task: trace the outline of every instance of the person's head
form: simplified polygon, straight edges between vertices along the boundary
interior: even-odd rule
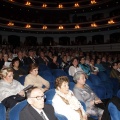
[[[45,56],[43,51],[40,51],[40,57],[42,58],[46,57]]]
[[[19,59],[18,58],[14,58],[12,61],[12,66],[18,68],[19,66]]]
[[[69,82],[68,77],[66,76],[62,76],[57,78],[56,77],[55,84],[56,89],[64,94],[68,94],[69,90],[69,84],[68,86]]]
[[[85,77],[85,73],[83,72],[78,71],[78,72],[75,73],[73,77],[73,79],[76,84],[84,85],[86,81]]]
[[[67,62],[67,56],[65,54],[62,58],[64,62]]]
[[[96,61],[97,64],[100,64],[101,60],[99,57]]]
[[[81,64],[85,64],[85,57],[83,56],[81,57],[80,58],[80,62]]]
[[[39,75],[38,74],[38,70],[39,66],[35,63],[31,63],[29,66],[28,70],[30,74],[31,74],[35,76]]]
[[[57,60],[57,56],[54,55],[53,58],[53,62],[56,62]]]
[[[29,55],[29,56],[33,57],[34,55],[34,53],[32,49],[30,49],[28,53]]]
[[[102,62],[106,62],[106,57],[102,57]]]
[[[71,61],[72,65],[76,67],[78,66],[78,59],[77,58],[73,58]]]
[[[44,97],[45,99],[44,94],[42,91],[43,90],[38,89],[40,88],[34,87],[30,89],[27,91],[27,100],[30,105],[35,108],[40,110],[44,108]]]
[[[5,69],[1,69],[0,74],[1,78],[7,82],[10,83],[13,81],[13,69],[11,68],[3,68]]]
[[[116,70],[118,69],[118,66],[117,62],[113,62],[112,64],[112,68]]]
[[[116,62],[118,63],[118,67],[120,70],[120,61]]]
[[[21,59],[23,56],[23,55],[22,51],[18,51],[17,55],[19,56],[17,57]]]
[[[8,61],[8,56],[9,55],[5,54],[3,56],[4,61]]]
[[[94,66],[95,61],[93,60],[95,59],[91,59],[90,62],[90,64]]]

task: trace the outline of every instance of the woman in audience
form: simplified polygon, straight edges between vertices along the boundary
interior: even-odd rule
[[[14,58],[12,61],[12,65],[14,77],[12,77],[16,80],[18,80],[18,78],[22,76],[27,74],[27,73],[24,69],[20,68],[19,67],[19,59],[18,58]]]
[[[56,93],[52,101],[52,104],[54,108],[56,113],[61,114],[67,117],[68,120],[87,120],[87,116],[82,106],[78,100],[77,100],[72,91],[69,90],[68,82],[69,82],[68,78],[65,76],[60,76],[62,77],[58,77],[55,82],[56,89]]]
[[[115,78],[117,78],[119,81],[120,84],[120,72],[116,69],[118,69],[118,65],[117,62],[113,62],[115,63],[112,63],[112,69],[110,73],[110,77]]]
[[[69,68],[69,74],[70,76],[74,76],[74,74],[78,71],[82,71],[83,72],[83,70],[81,69],[82,68],[78,66],[78,59],[76,57],[72,59],[71,62],[71,66]]]
[[[102,102],[97,96],[91,89],[86,83],[85,85],[86,80],[85,78],[85,74],[82,72],[76,72],[73,78],[73,80],[74,80],[76,84],[73,90],[74,94],[78,100],[84,102],[86,106],[86,111],[88,115],[98,116],[99,118],[99,120],[101,119],[103,112],[103,110],[99,108],[95,107],[95,104],[103,103]]]
[[[80,58],[80,62],[79,67],[81,67],[84,72],[88,75],[92,74],[91,73],[91,70],[89,65],[85,63],[85,57],[83,56],[81,57]]]
[[[100,70],[98,71],[105,71],[106,70],[101,63],[101,59],[99,58],[97,58],[95,66],[96,67]]]
[[[38,65],[35,63],[33,63],[29,65],[29,71],[28,69],[29,73],[25,78],[24,86],[33,85],[39,88],[44,92],[49,89],[49,85],[50,86],[48,81],[47,81],[40,76],[38,74]]]
[[[19,100],[23,100],[25,96],[25,94],[23,90],[24,88],[24,86],[23,86],[17,81],[13,79],[13,72],[12,68],[5,68],[0,71],[0,75],[2,79],[0,81],[0,102],[1,102],[8,108],[10,108],[14,106],[18,101]],[[11,96],[15,95],[14,96],[14,97]],[[18,98],[20,99],[17,99]]]

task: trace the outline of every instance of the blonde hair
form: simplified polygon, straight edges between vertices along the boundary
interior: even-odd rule
[[[7,76],[9,72],[13,72],[13,69],[9,67],[1,69],[0,73],[0,77],[3,78]]]

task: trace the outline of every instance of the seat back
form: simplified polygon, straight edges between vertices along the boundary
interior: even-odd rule
[[[115,105],[111,102],[110,102],[108,106],[108,110],[110,114],[111,120],[120,120],[120,112]]]
[[[120,89],[117,93],[117,97],[120,98]]]
[[[5,106],[1,103],[0,104],[0,120],[6,120],[6,110]]]
[[[20,77],[19,76],[18,80],[23,86],[24,84],[24,83],[26,75],[24,75]]]
[[[27,105],[27,101],[25,100],[21,102],[16,105],[11,109],[9,113],[9,117],[10,119],[8,120],[19,120],[19,114],[22,109]]]

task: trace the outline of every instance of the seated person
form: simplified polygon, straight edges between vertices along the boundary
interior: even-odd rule
[[[56,89],[56,93],[52,101],[52,104],[54,108],[56,113],[64,115],[66,117],[67,117],[68,120],[87,120],[87,116],[82,106],[75,96],[74,96],[73,92],[69,90],[68,82],[69,82],[68,78],[65,76],[60,76],[62,77],[58,77],[55,82]]]
[[[120,73],[120,61],[116,62],[118,63],[118,69],[117,69]]]
[[[23,90],[24,88],[24,86],[22,85],[17,81],[13,79],[13,72],[12,68],[5,68],[1,70],[0,74],[2,78],[0,81],[0,102],[2,102],[6,107],[7,108],[11,108],[18,102],[20,102],[15,99],[16,98],[18,98],[18,97],[22,99],[20,100],[23,100],[25,96],[25,94]],[[14,96],[15,98],[11,97]]]
[[[28,69],[29,73],[25,78],[24,86],[32,85],[36,86],[41,89],[42,89],[43,93],[44,92],[49,89],[50,84],[49,83],[49,82],[44,79],[39,75],[38,74],[38,65],[35,63],[33,63],[29,65],[29,71]],[[44,89],[43,87],[44,85]]]
[[[54,114],[54,110],[52,106],[50,105],[48,105],[44,104],[44,98],[45,98],[44,94],[39,88],[35,87],[33,88],[28,90],[27,93],[27,102],[28,102],[27,106],[24,107],[20,113],[19,118],[19,120],[57,120],[57,119]]]
[[[69,65],[69,62],[67,60],[67,56],[65,54],[62,58],[62,62],[60,66],[63,70],[66,69],[68,69]]]
[[[110,77],[115,78],[117,78],[119,81],[120,84],[120,72],[116,69],[118,69],[118,65],[117,62],[113,62],[115,63],[112,63],[112,69],[110,73]]]
[[[99,58],[97,58],[95,66],[96,67],[100,70],[98,71],[105,71],[106,70],[101,63],[101,59]]]
[[[58,69],[59,67],[59,65],[57,61],[57,57],[58,56],[54,55],[52,61],[49,65],[50,68],[53,69]]]
[[[102,102],[91,89],[86,83],[85,85],[86,80],[85,78],[85,74],[82,72],[76,72],[73,78],[76,84],[77,85],[75,85],[73,90],[74,94],[78,100],[84,102],[86,105],[86,111],[88,115],[98,116],[99,118],[99,120],[101,119],[103,112],[103,110],[99,108],[95,107],[95,104],[102,103]]]
[[[91,73],[91,70],[89,65],[85,63],[85,57],[83,55],[80,59],[80,62],[79,67],[81,67],[84,72],[88,75],[92,74]]]
[[[74,74],[78,71],[84,71],[81,69],[82,68],[78,66],[78,59],[76,57],[72,59],[71,62],[71,66],[69,67],[69,71],[68,71],[70,76],[74,76]]]
[[[18,80],[19,77],[27,74],[27,73],[24,69],[20,68],[19,67],[19,63],[20,63],[18,58],[14,58],[12,61],[13,74],[14,74],[13,78],[16,80]]]

